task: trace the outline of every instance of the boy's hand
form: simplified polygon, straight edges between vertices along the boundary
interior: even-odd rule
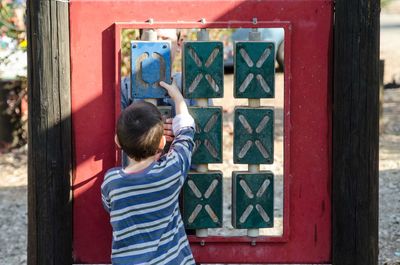
[[[183,99],[183,97],[181,93],[178,88],[175,80],[174,79],[171,85],[162,81],[160,83],[161,86],[167,90],[168,94],[174,101]]]
[[[172,142],[174,139],[174,135],[172,129],[172,120],[173,119],[169,118],[165,120],[164,127],[164,135],[166,139],[167,142]]]
[[[161,86],[166,89],[169,95],[174,102],[175,104],[175,109],[176,115],[183,114],[189,114],[187,106],[185,101],[181,93],[178,88],[175,79],[171,85],[166,83],[162,81],[160,83]]]

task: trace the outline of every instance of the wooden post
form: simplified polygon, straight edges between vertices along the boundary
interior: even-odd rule
[[[71,163],[72,159],[71,150],[70,64],[69,47],[69,24],[68,1],[27,1],[28,47],[29,122],[28,157],[28,265],[45,265],[52,264],[57,265],[72,264],[72,223],[71,186]]]
[[[335,5],[334,60],[333,117],[333,147],[332,204],[332,265],[376,265],[378,261],[378,163],[379,137],[379,48],[380,0],[358,0],[354,1],[338,0]]]

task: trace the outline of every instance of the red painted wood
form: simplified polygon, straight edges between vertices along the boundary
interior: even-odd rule
[[[113,140],[115,121],[115,88],[119,81],[119,74],[115,64],[119,56],[115,43],[115,33],[123,27],[144,22],[151,18],[162,27],[187,27],[202,26],[198,22],[203,17],[210,23],[203,26],[210,27],[240,26],[249,27],[254,16],[258,21],[285,27],[288,44],[285,48],[286,62],[285,91],[285,181],[284,236],[280,238],[262,238],[252,247],[246,237],[229,239],[214,237],[206,239],[206,244],[201,247],[197,239],[191,239],[191,245],[197,262],[239,262],[254,263],[258,262],[289,263],[329,263],[331,259],[331,117],[332,36],[333,1],[310,0],[298,1],[160,1],[72,1],[70,2],[71,80],[72,116],[75,159],[73,188],[74,248],[75,263],[107,263],[110,259],[111,230],[107,215],[101,206],[100,187],[104,172],[115,164],[116,154]]]

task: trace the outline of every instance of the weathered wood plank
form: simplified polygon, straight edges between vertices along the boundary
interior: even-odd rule
[[[349,1],[341,0],[336,2],[335,11],[334,60],[333,123],[333,143],[332,224],[332,260],[334,265],[368,265],[377,264],[378,260],[378,172],[379,124],[379,22],[380,0],[365,0]]]
[[[68,3],[53,1],[27,1],[28,41],[29,118],[28,187],[28,264],[72,264],[72,216],[70,184],[72,155],[71,151],[70,92],[69,37]]]

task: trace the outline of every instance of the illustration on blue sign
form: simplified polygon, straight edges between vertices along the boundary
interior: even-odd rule
[[[163,98],[167,96],[166,90],[158,85],[161,80],[170,83],[171,79],[171,61],[170,42],[162,41],[148,42],[150,41],[131,41],[131,84],[132,98],[138,98],[142,99],[149,98]]]

